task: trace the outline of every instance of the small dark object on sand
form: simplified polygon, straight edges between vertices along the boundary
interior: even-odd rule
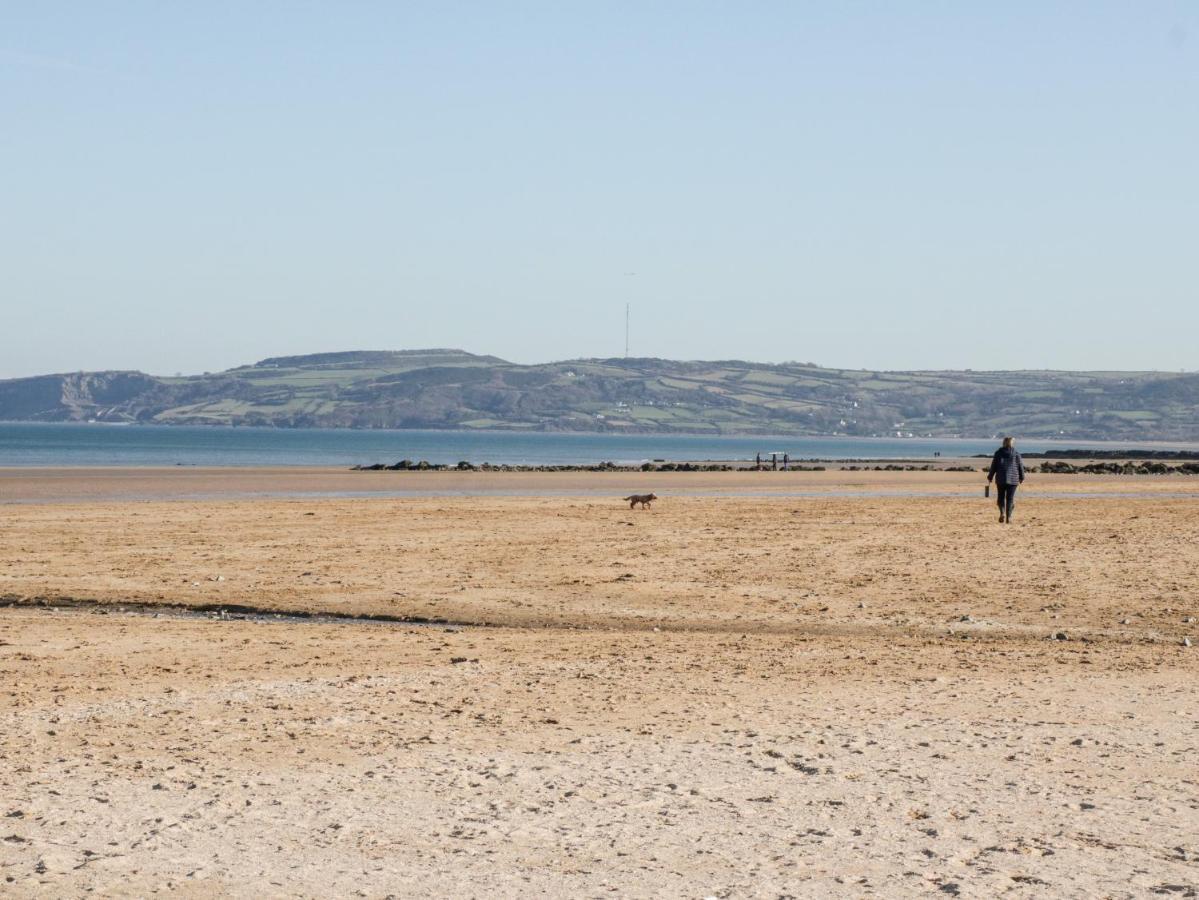
[[[657,499],[657,495],[653,493],[648,494],[632,495],[621,498],[630,502],[630,509],[634,508],[639,502],[643,509],[648,509],[653,501]]]

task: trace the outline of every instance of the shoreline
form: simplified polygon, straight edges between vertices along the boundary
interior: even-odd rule
[[[822,471],[648,471],[634,470],[576,471],[465,471],[367,472],[325,467],[216,467],[0,468],[0,506],[171,501],[181,502],[295,500],[397,500],[427,497],[584,497],[617,501],[628,494],[655,492],[661,497],[679,496],[787,498],[809,496],[925,496],[982,500],[984,471],[949,471],[947,467],[901,471],[898,466],[827,468]],[[1199,478],[1178,474],[1030,474],[1021,496],[1112,496],[1199,497]]]

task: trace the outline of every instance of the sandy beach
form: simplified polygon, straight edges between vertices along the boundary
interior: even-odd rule
[[[623,900],[1199,900],[1199,379],[1194,226],[1199,205],[1199,2],[1107,3],[6,3],[0,22],[3,187],[0,351],[0,899]]]
[[[326,470],[7,470],[0,470],[0,697],[0,879],[11,896],[625,896],[733,897],[988,896],[1134,897],[1199,895],[1199,687],[1199,577],[1199,478],[1033,476],[1019,498],[1015,525],[999,526],[978,473],[908,472],[567,474],[355,473]],[[442,623],[271,621],[274,612],[377,616]],[[650,511],[630,511],[620,496],[654,489],[662,498]],[[220,608],[259,610],[263,619],[224,619]]]
[[[970,499],[980,496],[985,478],[984,461],[942,459],[937,466],[972,465],[978,472],[841,470],[841,463],[824,463],[826,471],[637,472],[353,471],[346,469],[310,467],[176,467],[154,468],[124,467],[0,468],[0,504],[185,499],[222,499],[458,496],[592,496],[606,499],[635,492],[656,491],[664,496],[742,494],[747,496],[821,493],[844,494],[959,494]],[[1081,475],[1038,474],[1026,487],[1024,496],[1103,493],[1199,496],[1199,478],[1180,476],[1116,477]],[[883,461],[858,466],[889,464]]]

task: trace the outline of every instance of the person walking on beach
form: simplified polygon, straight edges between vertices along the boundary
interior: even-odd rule
[[[994,481],[997,489],[997,501],[999,508],[999,522],[1010,525],[1014,502],[1014,497],[1017,487],[1025,480],[1025,468],[1021,457],[1014,447],[1014,439],[1008,436],[1003,439],[1002,445],[993,456],[987,476],[988,482]]]

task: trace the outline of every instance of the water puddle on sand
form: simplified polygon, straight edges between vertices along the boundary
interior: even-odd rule
[[[439,628],[457,631],[468,626],[443,619],[365,614],[310,613],[302,611],[279,611],[233,604],[225,605],[208,604],[195,607],[138,603],[111,603],[82,600],[63,600],[51,602],[33,602],[0,598],[0,609],[59,615],[93,615],[221,622],[226,621],[284,624],[344,624],[364,626]]]
[[[831,623],[795,622],[772,627],[741,622],[660,630],[686,634],[755,633],[882,639],[913,638],[955,641],[1071,641],[1088,645],[1097,641],[1121,644],[1147,644],[1176,643],[1176,639],[1155,630],[1085,628],[996,622],[955,618],[944,622],[913,622]],[[0,613],[11,612],[64,619],[102,616],[111,620],[146,619],[173,621],[202,621],[214,624],[231,623],[298,625],[333,625],[398,629],[437,629],[453,633],[474,629],[523,627],[518,625],[495,626],[485,622],[460,622],[442,619],[363,614],[359,615],[268,610],[235,605],[193,607],[136,603],[109,603],[91,600],[23,601],[10,597],[0,598]],[[623,623],[623,629],[659,633],[660,627],[647,622]],[[552,625],[535,627],[556,628]]]

